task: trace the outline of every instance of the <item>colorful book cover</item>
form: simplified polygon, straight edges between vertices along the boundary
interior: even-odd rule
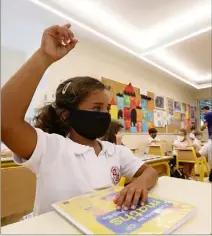
[[[150,195],[145,206],[141,206],[140,202],[135,210],[117,210],[113,200],[115,196],[122,188],[120,187],[115,187],[97,191],[91,193],[64,201],[59,202],[53,205],[56,211],[66,218],[81,231],[87,234],[166,234],[170,233],[186,221],[192,214],[195,208],[190,205],[169,200],[164,199]]]

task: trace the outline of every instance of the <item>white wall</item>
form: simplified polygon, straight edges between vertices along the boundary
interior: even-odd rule
[[[26,54],[22,51],[15,50],[10,48],[4,47],[1,46],[1,87],[5,86],[4,85],[8,80],[22,65],[25,61],[26,57]]]
[[[132,82],[133,86],[141,88],[141,93],[148,90],[155,93],[194,105],[196,105],[196,89],[193,88],[173,78],[169,77],[165,74],[145,64],[141,61],[125,54],[114,53],[112,50],[101,48],[94,44],[83,41],[80,41],[76,49],[60,61],[56,63],[49,69],[48,76],[48,80],[51,90],[56,89],[61,79],[67,79],[74,76],[85,75],[92,76],[101,80],[101,77],[105,77],[111,79],[121,82],[126,83]],[[124,136],[124,143],[130,147],[136,147],[144,151],[147,141],[147,135],[135,134],[136,135],[130,134]],[[162,139],[170,141],[174,140],[174,135],[161,135]]]

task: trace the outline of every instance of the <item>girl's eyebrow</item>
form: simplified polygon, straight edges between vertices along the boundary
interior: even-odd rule
[[[93,102],[93,105],[102,105],[104,103],[98,102]]]

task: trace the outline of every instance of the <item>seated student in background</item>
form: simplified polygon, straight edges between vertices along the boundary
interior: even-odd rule
[[[100,81],[94,78],[86,76],[69,79],[60,84],[57,89],[55,102],[47,105],[39,111],[35,119],[35,128],[31,126],[24,119],[26,113],[36,89],[49,66],[64,57],[74,48],[77,42],[69,28],[72,25],[68,24],[61,27],[57,25],[51,27],[45,30],[43,34],[40,47],[33,55],[12,77],[5,85],[2,89],[1,95],[2,101],[2,115],[1,119],[2,123],[1,132],[3,142],[16,154],[14,158],[17,164],[22,165],[28,168],[38,176],[37,180],[36,193],[34,208],[34,215],[38,215],[52,210],[51,204],[99,189],[118,185],[121,177],[136,178],[117,195],[114,201],[118,209],[122,208],[126,210],[130,208],[135,209],[140,198],[143,206],[147,200],[148,194],[148,190],[156,184],[158,177],[158,173],[152,168],[144,164],[142,160],[134,156],[133,154],[127,147],[99,141],[98,138],[104,136],[111,122],[110,115],[108,111],[109,93],[104,84]],[[12,103],[14,108],[8,110]]]
[[[173,151],[173,155],[176,157],[177,152],[176,151],[177,148],[187,148],[192,147],[192,143],[188,137],[187,139],[187,133],[185,129],[180,129],[177,135],[177,139],[175,141],[174,139],[173,145],[174,149]],[[192,169],[194,168],[194,164],[192,163],[183,163],[183,168],[185,177],[188,179],[192,179],[191,177]]]
[[[207,158],[210,170],[209,179],[210,182],[212,182],[212,141],[210,138],[199,151],[198,156],[205,156]]]
[[[197,130],[194,134],[195,138],[192,143],[192,144],[194,147],[196,152],[200,152],[198,151],[200,150],[202,146],[201,142],[202,138],[202,132]]]
[[[190,140],[193,142],[195,140],[195,136],[196,128],[195,127],[191,127],[191,131],[189,135]]]
[[[148,141],[148,145],[156,144],[160,143],[160,138],[157,137],[157,131],[158,133],[157,129],[153,128],[150,128],[149,131],[150,138],[149,136]]]
[[[113,143],[119,145],[123,145],[122,141],[123,135],[122,129],[124,128],[122,124],[118,121],[114,120],[112,120],[108,129],[104,137],[100,139],[103,141],[107,141],[111,143]]]

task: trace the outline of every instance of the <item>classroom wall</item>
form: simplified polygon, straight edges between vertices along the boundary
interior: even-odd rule
[[[67,79],[74,76],[87,75],[100,79],[103,77],[126,83],[132,82],[133,86],[141,88],[141,93],[144,93],[148,90],[157,94],[176,99],[177,100],[188,103],[192,105],[196,105],[196,89],[181,82],[156,69],[129,55],[113,51],[107,48],[105,51],[103,47],[98,47],[98,45],[83,41],[80,41],[76,49],[60,61],[56,63],[49,69],[47,78],[51,90],[55,90],[61,79]],[[143,152],[147,144],[147,135],[143,134],[127,134],[124,138],[124,143],[128,146],[134,148],[138,148]],[[173,135],[160,135],[162,139],[170,142],[176,137]]]
[[[1,83],[1,87],[3,87],[3,86],[8,80],[21,66],[25,61],[26,57],[26,53],[22,51],[17,50],[10,48],[1,46]]]

